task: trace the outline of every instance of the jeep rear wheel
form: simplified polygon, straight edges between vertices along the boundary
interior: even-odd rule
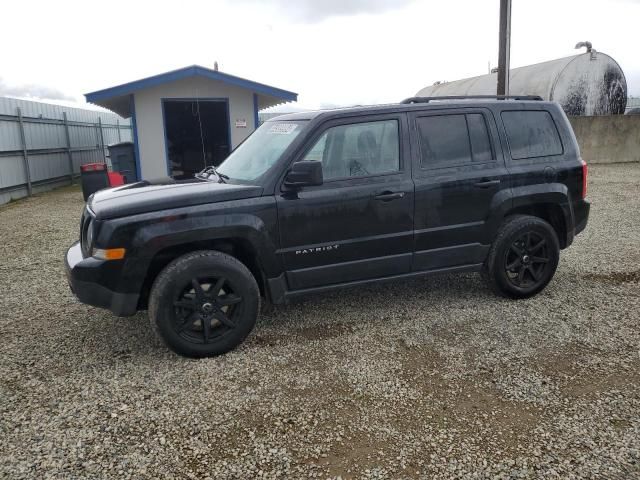
[[[178,354],[191,357],[207,357],[225,353],[241,344],[254,327],[259,309],[259,290],[253,275],[240,261],[226,254],[215,251],[198,251],[180,257],[172,262],[159,274],[152,289],[149,304],[149,315],[151,324],[167,345]]]
[[[556,233],[549,223],[537,217],[521,215],[512,217],[503,224],[491,248],[484,266],[483,275],[494,290],[498,293],[513,298],[526,298],[534,295],[543,290],[553,277],[559,261],[559,243]]]

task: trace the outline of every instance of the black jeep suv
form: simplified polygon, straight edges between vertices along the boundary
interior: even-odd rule
[[[512,298],[526,298],[539,292],[550,282],[558,264],[560,249],[567,248],[588,223],[589,203],[585,201],[587,172],[569,122],[559,105],[530,98],[469,98],[410,98],[399,104],[282,115],[263,124],[216,169],[208,168],[191,180],[144,181],[95,193],[88,201],[81,220],[80,239],[65,255],[69,285],[81,301],[126,316],[148,308],[151,324],[172,350],[187,356],[200,357],[225,353],[242,342],[254,327],[262,296],[276,304],[313,292],[443,272],[480,271],[495,291]]]

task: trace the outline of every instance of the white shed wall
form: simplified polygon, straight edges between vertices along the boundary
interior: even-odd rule
[[[195,98],[228,98],[231,141],[231,150],[235,147],[254,131],[254,117],[253,92],[242,88],[204,78],[194,77],[145,89],[134,94],[135,110],[141,173],[143,179],[157,178],[168,174],[165,144],[164,125],[162,106],[162,99]],[[236,119],[246,119],[247,128],[235,128]]]

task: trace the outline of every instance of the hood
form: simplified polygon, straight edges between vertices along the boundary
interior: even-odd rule
[[[196,179],[186,180],[177,180],[168,177],[160,179],[139,182],[96,192],[89,198],[87,203],[89,207],[95,214],[97,219],[106,219],[182,207],[246,198],[256,197],[262,195],[262,187],[258,186],[217,183],[213,181]]]

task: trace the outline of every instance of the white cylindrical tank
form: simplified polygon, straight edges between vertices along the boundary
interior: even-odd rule
[[[509,72],[509,95],[539,95],[544,99],[558,102],[568,115],[603,115],[624,113],[627,99],[627,87],[624,73],[616,61],[608,55],[594,50],[586,53],[513,69]],[[460,95],[495,95],[497,87],[497,72],[486,75],[433,85],[420,90],[416,96],[429,97]]]

